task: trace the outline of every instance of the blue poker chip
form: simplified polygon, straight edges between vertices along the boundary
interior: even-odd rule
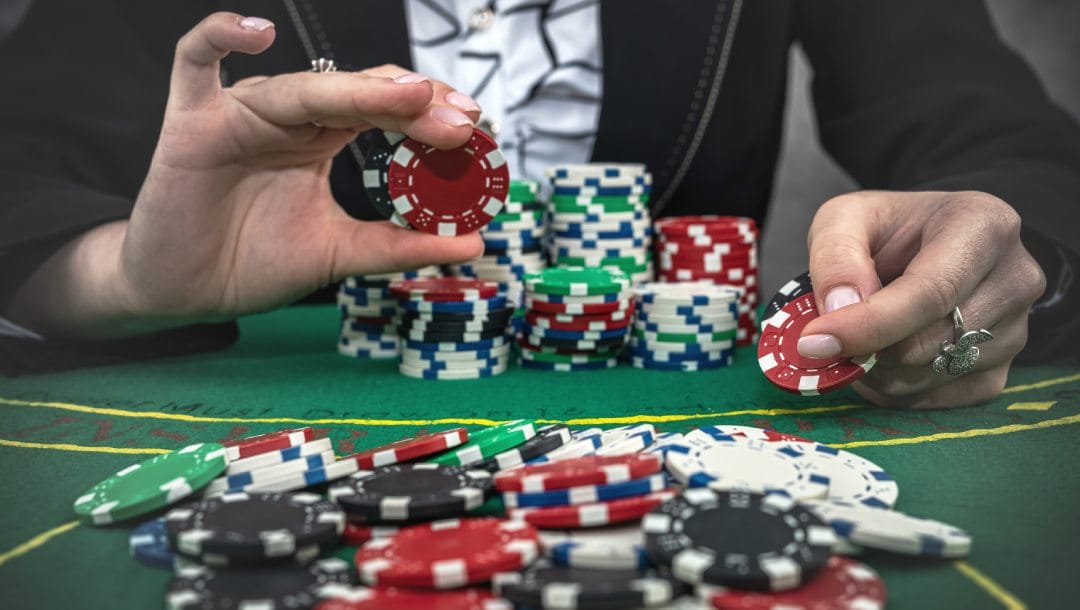
[[[652,233],[647,227],[635,227],[628,224],[615,229],[603,229],[591,228],[586,225],[578,229],[573,228],[559,229],[552,232],[556,238],[587,238],[596,240],[609,239],[628,239],[632,238],[643,239]]]
[[[575,295],[565,295],[541,293],[539,294],[532,294],[534,298],[550,303],[574,303],[582,297]],[[588,303],[608,303],[626,300],[626,297],[620,293],[611,293],[600,295],[590,295]]]
[[[494,360],[505,356],[510,352],[504,347],[491,348],[474,350],[464,350],[454,353],[474,352],[473,359],[477,362],[489,360]],[[443,360],[442,356],[446,354],[448,350],[436,351],[425,351],[410,349],[406,348],[407,353],[417,360],[431,361],[435,362]]]
[[[539,247],[540,243],[540,238],[531,237],[526,237],[509,239],[505,238],[490,238],[484,237],[483,242],[486,248],[496,249],[497,250],[515,248],[530,248]]]
[[[421,369],[415,367],[404,365],[399,365],[399,372],[408,376],[421,379],[430,380],[473,379],[492,377],[506,371],[506,365],[502,365],[495,367],[488,367],[466,370],[443,370]]]
[[[702,323],[689,323],[684,326],[694,327],[694,334],[711,333],[731,330],[735,327],[734,323],[726,322],[724,324]],[[657,323],[644,321],[640,321],[635,327],[650,332],[670,332],[670,325],[663,323]],[[686,331],[678,330],[681,333]]]
[[[602,249],[594,249],[588,252],[588,257],[591,262],[597,258],[616,258],[628,255],[628,251],[620,248],[606,248]],[[574,248],[558,247],[554,249],[554,256],[558,259],[566,257],[577,259],[583,256],[583,248],[578,247]]]
[[[733,355],[732,349],[703,351],[699,349],[680,351],[656,350],[640,344],[628,350],[631,356],[639,357],[646,361],[667,364],[685,362],[703,362],[717,360],[731,359]]]
[[[632,174],[633,175],[610,176],[612,175],[596,176],[557,176],[552,179],[553,184],[559,184],[576,185],[594,187],[616,186],[645,185],[651,185],[652,179],[650,174]]]
[[[717,310],[717,306],[707,306],[707,307],[691,305],[679,305],[669,306],[665,305],[664,308],[665,313],[661,314],[654,313],[651,315],[676,316],[696,316],[709,315]],[[642,313],[648,313],[648,306],[638,307]],[[727,308],[730,311],[732,307],[730,304]]]
[[[261,476],[257,471],[249,471],[245,472],[239,472],[225,476],[225,483],[230,491],[240,491],[253,484],[266,478]],[[296,460],[289,460],[288,465],[291,470],[288,472],[307,471],[324,468],[328,463],[324,463],[322,454],[315,454],[301,457]],[[275,478],[281,475],[280,474],[269,474],[269,478]],[[270,467],[270,472],[273,472],[274,467]],[[305,463],[303,467],[298,466],[301,463]]]
[[[677,371],[690,372],[723,368],[730,365],[733,362],[731,356],[717,360],[691,361],[667,362],[648,359],[638,356],[633,356],[632,363],[635,367],[667,371]]]
[[[562,330],[537,327],[529,324],[523,325],[523,332],[533,335],[540,338],[547,338],[559,340],[572,340],[576,341],[589,340],[601,340],[618,338],[627,335],[630,329],[630,326],[609,330],[591,331]]]
[[[174,566],[175,556],[168,546],[164,516],[142,523],[129,534],[129,552],[138,562],[151,567],[172,570]]]
[[[583,179],[598,176],[602,178],[635,178],[645,175],[646,169],[644,165],[635,163],[591,163],[584,165],[556,166],[551,167],[546,170],[549,178],[560,179]]]
[[[461,313],[481,313],[504,309],[507,305],[506,296],[496,296],[491,298],[471,301],[420,301],[408,300],[400,302],[401,307],[409,311]]]
[[[555,186],[553,194],[557,196],[618,196],[647,195],[651,193],[651,186],[647,185],[635,185],[631,186],[584,186],[580,187],[560,186]]]
[[[610,484],[580,486],[566,489],[531,492],[503,492],[503,500],[507,508],[542,507],[575,505],[615,500],[628,497],[645,495],[666,489],[670,485],[668,475],[661,473],[646,477]]]
[[[496,337],[494,338],[470,342],[424,342],[409,340],[405,340],[403,348],[425,352],[454,352],[487,350],[507,344],[507,339],[504,337]]]
[[[522,357],[521,364],[522,368],[527,368],[550,371],[567,372],[595,370],[600,370],[617,367],[617,358],[583,363],[566,363],[546,362],[527,359]]]
[[[350,349],[378,351],[392,351],[398,349],[398,341],[396,336],[383,334],[373,338],[342,336],[339,340],[339,349]]]
[[[617,246],[613,246],[611,242],[614,238],[583,238],[572,237],[559,239],[574,239],[579,240],[568,249],[587,250],[616,250],[624,252],[628,252],[646,247],[647,243],[647,239],[638,238],[628,239],[629,243],[621,243]]]
[[[421,365],[414,360],[404,361],[409,367],[418,369],[434,371],[472,369],[489,369],[494,368],[506,362],[506,355],[500,356],[496,355],[469,361],[466,366],[462,361],[455,361],[451,362],[427,358],[416,358],[424,363]]]

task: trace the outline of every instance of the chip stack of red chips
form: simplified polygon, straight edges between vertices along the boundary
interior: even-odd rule
[[[710,216],[684,216],[659,219],[655,221],[654,245],[658,279],[667,282],[694,281],[709,281],[738,288],[740,292],[738,303],[739,316],[736,345],[741,346],[754,344],[757,336],[756,308],[759,302],[757,245],[759,231],[752,217]]]

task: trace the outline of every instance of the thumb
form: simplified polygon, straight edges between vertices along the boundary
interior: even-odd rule
[[[872,249],[878,230],[880,211],[874,204],[874,195],[870,193],[859,193],[834,198],[821,206],[815,216],[808,234],[810,273],[819,312],[824,316],[839,309],[862,302],[881,287],[872,255]],[[844,348],[833,334],[814,334],[812,324],[804,332],[798,343],[798,352],[808,358],[830,358],[840,354]]]
[[[176,47],[170,85],[170,104],[183,108],[197,108],[213,100],[221,90],[220,75],[220,61],[231,52],[236,51],[251,54],[260,53],[271,45],[275,37],[274,23],[258,17],[244,17],[230,12],[218,12],[208,16],[180,39]]]

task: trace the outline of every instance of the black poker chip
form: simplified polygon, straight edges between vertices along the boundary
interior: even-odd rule
[[[539,242],[532,244],[520,247],[508,248],[485,247],[484,252],[484,256],[488,257],[503,256],[509,256],[513,255],[538,253],[542,251],[542,247]]]
[[[560,423],[540,428],[535,436],[519,446],[498,454],[473,466],[491,472],[496,472],[520,466],[526,462],[544,455],[568,443],[573,439],[569,427]]]
[[[392,464],[372,470],[358,472],[328,489],[329,498],[339,504],[352,520],[372,524],[380,523],[399,524],[405,521],[446,519],[463,516],[482,505],[493,490],[493,479],[489,472],[475,468],[428,463]]]
[[[525,339],[528,344],[532,346],[557,350],[567,350],[571,351],[580,350],[590,350],[594,351],[607,350],[615,350],[625,345],[625,337],[619,337],[607,339],[591,340],[567,340],[555,339],[544,337],[538,337],[531,335],[526,335]]]
[[[372,130],[362,135],[360,143],[361,147],[364,152],[364,160],[363,179],[365,191],[372,206],[384,218],[389,219],[393,214],[393,204],[388,191],[388,170],[398,144],[406,138],[404,134],[379,130]]]
[[[502,308],[478,313],[468,312],[452,312],[420,311],[404,310],[399,312],[398,317],[400,321],[410,323],[414,320],[422,321],[427,323],[436,322],[487,322],[494,323],[501,322],[506,323],[511,317],[514,311],[512,308]]]
[[[216,610],[246,608],[258,608],[262,610],[303,610],[312,608],[323,599],[340,595],[344,588],[353,584],[353,571],[346,561],[336,558],[328,558],[303,566],[277,566],[256,568],[218,569],[197,565],[178,567],[168,586],[164,605],[170,610]]]
[[[650,607],[669,603],[684,592],[685,587],[666,572],[659,570],[592,569],[556,566],[545,560],[540,560],[521,572],[498,573],[491,579],[495,593],[512,602],[517,607],[540,608],[563,608],[585,610],[601,610]]]
[[[482,341],[505,336],[507,328],[503,325],[477,331],[442,331],[438,330],[430,331],[418,331],[398,326],[399,336],[409,340],[428,343],[459,342],[469,342]]]
[[[339,506],[313,493],[247,493],[239,492],[205,498],[197,502],[175,508],[166,515],[164,523],[166,538],[171,549],[179,554],[212,566],[228,566],[262,564],[284,561],[305,563],[314,559],[323,551],[337,544],[345,528],[346,515]]]
[[[790,590],[808,582],[823,569],[831,554],[836,539],[832,528],[788,496],[780,494],[764,495],[746,492],[720,492],[705,488],[690,489],[658,506],[642,520],[648,557],[657,565],[670,567],[673,574],[681,581],[693,584],[705,583],[740,589],[771,591]]]
[[[788,303],[805,294],[813,292],[813,288],[809,272],[805,272],[784,284],[766,305],[763,312],[762,325],[783,308]]]

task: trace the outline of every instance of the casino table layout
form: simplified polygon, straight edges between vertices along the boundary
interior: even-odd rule
[[[849,389],[819,397],[798,397],[778,391],[760,374],[753,349],[740,347],[732,367],[692,374],[642,370],[625,365],[611,370],[563,373],[515,368],[498,377],[472,381],[425,381],[400,376],[393,361],[358,361],[336,354],[337,314],[333,307],[308,305],[242,319],[240,341],[224,352],[22,378],[0,378],[0,494],[3,504],[0,533],[0,603],[5,608],[147,609],[161,607],[169,573],[140,565],[128,555],[129,524],[98,528],[77,523],[71,502],[92,484],[132,463],[197,441],[220,441],[305,424],[332,438],[339,455],[424,431],[464,425],[472,429],[520,417],[581,427],[653,422],[661,431],[683,431],[709,424],[745,424],[794,433],[861,454],[884,467],[901,485],[897,509],[961,526],[975,538],[972,556],[959,561],[926,561],[866,552],[861,559],[880,571],[890,592],[889,609],[1073,608],[1080,596],[1076,561],[1080,539],[1080,362],[1070,360],[1039,367],[1015,367],[1003,394],[990,404],[966,409],[931,411],[889,410],[870,407]]]

